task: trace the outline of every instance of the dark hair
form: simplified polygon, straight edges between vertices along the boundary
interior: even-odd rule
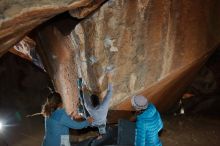
[[[61,103],[62,105],[62,101],[61,96],[59,93],[55,92],[52,93],[51,92],[47,98],[47,101],[45,103],[42,108],[42,114],[46,117],[51,115],[53,111],[54,112],[60,105]]]
[[[99,99],[99,97],[95,94],[93,94],[90,96],[93,107],[95,107],[99,105],[100,104]]]

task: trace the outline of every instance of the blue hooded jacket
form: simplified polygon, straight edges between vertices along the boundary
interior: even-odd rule
[[[56,109],[49,117],[45,117],[45,134],[42,146],[60,146],[61,144],[61,136],[64,135],[66,136],[65,141],[66,139],[65,143],[68,143],[64,146],[69,145],[70,145],[69,138],[69,128],[76,129],[81,129],[86,127],[90,125],[89,124],[86,120],[82,122],[78,122],[74,120],[71,119],[66,113],[64,109]]]
[[[152,103],[150,103],[143,113],[137,116],[135,136],[135,146],[162,146],[162,145],[159,139],[158,133],[163,127],[163,123],[162,121],[159,113],[155,107]]]

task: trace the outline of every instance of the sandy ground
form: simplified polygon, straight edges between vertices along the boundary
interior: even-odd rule
[[[220,146],[220,116],[200,116],[196,115],[198,116],[174,116],[164,117],[164,130],[161,136],[161,140],[162,140],[164,146]]]
[[[164,146],[220,146],[220,116],[198,116],[200,115],[192,116],[188,116],[182,115],[184,116],[163,116],[164,126],[164,130],[161,136],[161,140]],[[20,124],[20,125],[9,127],[1,133],[1,139],[7,142],[9,146],[40,146],[42,141],[44,131],[43,126],[43,117],[35,117],[33,118],[24,118]],[[5,146],[1,142],[0,143],[1,146]]]
[[[11,127],[6,127],[3,132],[2,131],[1,137],[6,143],[7,141],[8,146],[40,146],[43,138],[44,129],[43,125],[44,123],[43,118],[38,116],[39,117],[27,118],[23,118],[22,121],[14,125],[9,126]],[[1,141],[0,143],[0,146],[4,146],[6,145],[1,145]]]

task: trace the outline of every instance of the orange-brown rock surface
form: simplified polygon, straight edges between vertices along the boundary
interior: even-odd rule
[[[2,0],[0,3],[0,55],[4,54],[10,48],[17,43],[29,32],[40,24],[46,21],[60,13],[70,10],[73,10],[78,9],[82,7],[82,9],[80,9],[80,13],[83,13],[83,17],[84,16],[89,15],[87,11],[91,12],[94,10],[101,4],[99,0],[93,1],[95,0],[61,0],[63,1],[57,0],[42,0],[40,1],[30,0],[19,1],[15,0]],[[78,12],[77,10],[73,12],[72,13],[76,18],[77,16]],[[85,14],[83,12],[85,8],[86,11]],[[90,6],[94,4],[94,7]],[[74,13],[77,13],[75,16]]]
[[[150,100],[156,104],[160,110],[166,110],[175,102],[195,76],[197,72],[213,51],[220,42],[220,0],[154,0],[110,0],[103,4],[104,0],[85,0],[74,0],[56,1],[44,0],[41,2],[29,2],[1,1],[1,10],[2,12],[0,24],[0,55],[5,52],[19,41],[29,32],[44,21],[48,20],[58,14],[68,10],[72,16],[80,18],[88,17],[83,20],[72,30],[75,26],[77,22],[72,22],[65,20],[58,24],[49,23],[36,30],[35,37],[39,52],[46,68],[54,82],[56,89],[60,92],[64,99],[64,103],[68,113],[76,109],[77,96],[76,77],[82,76],[88,87],[93,90],[100,90],[104,95],[106,87],[106,79],[105,74],[107,69],[113,69],[114,75],[113,81],[114,85],[114,94],[111,104],[111,109],[120,110],[131,110],[130,97],[136,94],[142,94],[148,96]],[[100,9],[96,10],[100,5],[103,5]],[[93,10],[97,11],[90,15]]]
[[[162,110],[168,109],[177,99],[194,77],[195,74],[220,42],[220,31],[219,27],[220,21],[219,17],[220,13],[220,2],[217,0],[195,0],[197,1],[185,0],[174,1],[168,0],[139,0],[135,1],[121,0],[111,0],[106,3],[97,11],[93,15],[79,23],[72,34],[73,43],[78,56],[78,61],[82,75],[88,86],[94,90],[97,89],[104,90],[106,86],[105,81],[105,69],[109,67],[114,67],[114,96],[111,105],[111,109],[124,110],[131,110],[130,97],[136,94],[144,94]]]
[[[61,1],[55,0],[29,1],[2,0],[0,3],[0,9],[1,13],[0,16],[0,56],[7,52],[9,50],[15,54],[20,56],[31,61],[30,50],[26,50],[31,48],[20,45],[25,44],[24,36],[42,23],[61,13],[66,11],[71,10],[71,15],[78,18],[82,18],[87,16],[101,5],[106,0],[65,0]],[[68,113],[72,112],[76,107],[73,103],[77,103],[71,99],[77,96],[77,90],[72,86],[76,87],[75,80],[71,80],[70,78],[76,78],[73,72],[74,66],[72,67],[70,66],[74,65],[69,63],[75,63],[68,57],[62,56],[68,61],[58,60],[62,58],[58,57],[58,59],[50,58],[56,56],[50,51],[47,57],[44,61],[48,62],[49,59],[53,63],[44,63],[53,80],[57,89],[62,95],[64,99],[64,103]],[[53,45],[53,39],[56,38],[60,38],[59,34],[55,34],[51,41],[52,46],[59,47],[63,47],[67,46],[72,43],[65,42],[57,46]],[[67,56],[71,56],[74,54],[71,52],[65,52],[60,55],[67,53]],[[41,67],[41,62],[37,62],[36,64]],[[46,53],[51,49],[45,48]],[[57,74],[56,69],[59,69]],[[20,47],[22,49],[15,49]],[[49,36],[53,36],[53,32],[52,34]],[[23,52],[25,51],[30,51],[28,52]],[[47,44],[43,44],[44,46]],[[13,45],[18,44],[15,46]],[[40,57],[44,58],[43,56]],[[65,76],[68,75],[68,77]]]
[[[26,36],[27,37],[25,37],[18,43],[12,48],[9,51],[14,54],[21,57],[22,58],[32,61],[31,51],[35,51],[36,44],[33,40]]]
[[[60,29],[64,30],[67,28],[66,26],[61,28],[58,27],[60,22],[61,21],[57,21],[53,23],[44,27],[40,28],[36,31],[36,43],[38,44],[37,48],[42,59],[45,67],[48,72],[53,80],[56,91],[60,93],[63,99],[64,105],[68,114],[72,114],[75,115],[77,110],[78,97],[77,80],[77,74],[74,55],[75,54],[72,46],[71,39],[69,35],[64,35]],[[68,21],[63,20],[67,26],[68,22],[74,24],[74,21]]]

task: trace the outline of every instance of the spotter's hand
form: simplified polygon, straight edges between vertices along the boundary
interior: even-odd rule
[[[89,117],[86,119],[90,124],[94,121],[93,117]]]

